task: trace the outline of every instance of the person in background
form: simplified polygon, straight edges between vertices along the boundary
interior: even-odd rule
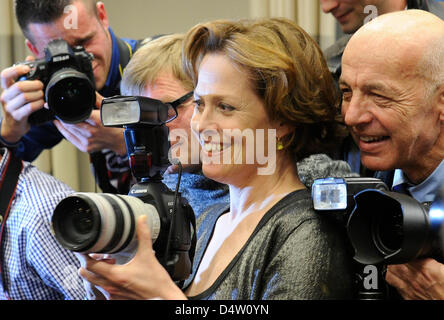
[[[206,178],[202,172],[201,164],[199,160],[200,146],[195,136],[191,134],[190,124],[194,109],[192,96],[193,88],[192,79],[184,72],[182,64],[182,49],[184,34],[164,35],[147,43],[140,47],[127,66],[124,72],[121,85],[122,94],[128,96],[143,96],[159,100],[166,103],[175,101],[189,95],[188,99],[184,100],[177,108],[178,117],[165,125],[170,129],[171,154],[182,162],[183,169],[179,191],[188,201],[193,209],[197,219],[203,210],[216,203],[229,203],[228,186]],[[178,179],[178,167],[172,164],[163,177],[163,181],[171,190],[175,190]],[[193,151],[197,153],[193,160]],[[194,143],[195,149],[191,148]]]
[[[329,13],[333,15],[337,21],[342,31],[345,35],[339,39],[331,46],[324,51],[328,66],[335,79],[338,80],[341,73],[341,63],[344,50],[351,36],[365,23],[378,16],[387,13],[399,11],[407,9],[418,9],[431,12],[442,19],[444,18],[444,9],[443,5],[436,1],[424,0],[320,0],[321,9],[325,13]],[[363,166],[361,162],[359,149],[356,145],[351,137],[347,137],[339,149],[337,158],[348,162],[354,172],[358,173],[362,176],[373,176],[375,172]]]
[[[0,143],[12,150],[16,156],[26,161],[33,161],[43,150],[52,148],[65,138],[81,151],[91,153],[91,159],[96,180],[103,192],[128,194],[131,178],[122,131],[120,128],[104,128],[101,123],[99,110],[93,110],[89,119],[78,124],[68,124],[57,120],[51,121],[39,126],[29,124],[28,119],[31,114],[43,108],[45,104],[43,88],[43,83],[39,80],[16,81],[22,76],[26,75],[30,70],[29,66],[21,64],[7,68],[1,72],[1,86],[3,90],[1,97],[3,115],[1,120]],[[26,38],[26,45],[36,59],[44,58],[44,50],[50,41],[59,38],[63,39],[71,46],[83,46],[85,50],[95,55],[92,64],[98,95],[96,107],[100,106],[101,96],[109,97],[120,93],[120,84],[122,73],[138,44],[136,40],[118,38],[111,29],[104,3],[93,0],[15,0],[16,18]],[[65,21],[72,21],[75,14],[77,24],[73,26]]]
[[[16,184],[15,193],[11,192],[9,210],[2,216],[0,244],[1,281],[0,292],[0,299],[19,300],[82,300],[86,295],[82,280],[76,270],[81,266],[73,253],[64,249],[55,239],[50,228],[52,215],[57,203],[73,192],[69,187],[47,174],[40,171],[29,163],[19,160],[6,148],[0,148],[0,194],[2,201],[9,195],[9,191],[6,187],[5,177],[13,179],[7,172],[11,172],[16,164],[19,169],[18,180]]]

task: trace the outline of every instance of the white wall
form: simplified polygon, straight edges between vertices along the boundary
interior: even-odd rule
[[[223,18],[248,18],[250,14],[249,9],[249,1],[245,0],[140,0],[102,0],[107,10],[111,26],[118,35],[122,37],[144,38],[151,35],[182,32],[186,32],[191,27],[200,22]]]

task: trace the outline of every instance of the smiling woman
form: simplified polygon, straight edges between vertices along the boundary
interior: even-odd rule
[[[139,252],[131,262],[123,266],[115,266],[89,259],[81,274],[94,284],[102,287],[112,298],[215,299],[346,299],[352,298],[351,259],[348,255],[345,234],[336,224],[314,212],[310,193],[300,179],[295,161],[322,150],[326,150],[336,137],[335,115],[338,101],[333,81],[318,45],[296,23],[283,19],[265,19],[248,21],[217,21],[197,25],[188,32],[184,46],[184,63],[195,84],[195,108],[192,120],[192,130],[203,146],[203,154],[219,160],[202,163],[203,172],[208,178],[230,185],[230,203],[213,205],[200,214],[197,233],[198,242],[191,276],[179,290],[153,256],[149,235],[143,225],[139,225]],[[252,144],[268,153],[274,153],[275,170],[263,175],[257,173],[264,165],[257,157],[247,158]],[[235,149],[242,152],[242,156],[236,155]],[[269,135],[258,132],[271,132],[275,134]]]
[[[211,208],[203,218],[200,230],[204,235],[198,253],[195,273],[187,283],[186,294],[195,298],[236,299],[331,298],[345,297],[349,282],[343,278],[344,285],[333,286],[324,278],[331,269],[310,271],[306,268],[316,264],[308,251],[315,252],[315,248],[296,250],[294,254],[286,250],[308,245],[303,239],[305,232],[314,232],[313,242],[321,241],[325,255],[320,257],[319,266],[327,261],[331,243],[325,239],[335,234],[334,228],[325,224],[326,235],[318,229],[325,221],[307,222],[311,214],[305,188],[300,181],[294,162],[321,149],[327,150],[336,133],[334,123],[337,101],[332,84],[332,80],[319,49],[312,39],[294,23],[283,19],[236,22],[220,21],[196,26],[189,32],[185,50],[187,67],[196,84],[195,93],[196,105],[191,127],[204,146],[214,145],[204,149],[211,158],[219,157],[218,161],[203,162],[203,173],[212,179],[230,185],[230,208]],[[251,162],[246,161],[250,151],[255,149],[259,145],[271,155],[276,170],[264,175],[257,174],[263,165],[255,156]],[[245,133],[237,140],[235,136],[227,139],[227,133],[236,130],[240,133],[251,132],[251,141]],[[304,284],[305,277],[313,277],[313,271],[320,283]],[[294,288],[278,293],[277,287],[288,285]],[[340,261],[336,270],[345,270],[346,263]],[[257,280],[261,289],[247,285]],[[259,136],[262,131],[274,133]],[[235,149],[242,151],[242,156],[237,155]],[[272,240],[271,233],[280,234]],[[235,275],[246,274],[241,280]],[[337,246],[337,253],[344,252]],[[263,276],[263,271],[271,277]]]

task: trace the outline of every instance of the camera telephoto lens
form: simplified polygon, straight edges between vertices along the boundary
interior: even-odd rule
[[[90,198],[79,196],[77,197],[69,197],[60,202],[53,217],[53,227],[57,240],[66,248],[72,251],[83,251],[92,247],[99,237],[101,226],[101,221],[98,209],[94,202]]]
[[[78,123],[87,119],[94,108],[96,100],[95,86],[87,76],[73,69],[65,68],[55,73],[49,82],[46,91],[46,98],[49,107],[55,114],[57,118],[67,123]]]
[[[93,220],[91,216],[91,210],[87,209],[85,210],[81,208],[78,208],[78,210],[73,212],[74,213],[73,222],[73,228],[77,233],[78,234],[89,234],[93,229]]]
[[[52,227],[57,241],[65,248],[72,251],[84,253],[116,253],[124,251],[130,251],[136,246],[136,226],[137,218],[142,215],[147,215],[147,224],[150,229],[154,243],[160,231],[160,219],[155,207],[135,197],[121,195],[88,193],[75,193],[60,201],[56,207],[52,219]]]

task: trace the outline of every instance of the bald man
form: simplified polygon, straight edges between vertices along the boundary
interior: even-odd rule
[[[334,75],[339,76],[341,72],[341,59],[345,47],[352,34],[354,33],[366,22],[377,16],[387,13],[409,9],[418,9],[430,12],[444,20],[444,9],[443,5],[436,1],[428,0],[320,0],[321,9],[325,13],[329,13],[333,15],[337,21],[342,31],[346,35],[340,39],[333,45],[325,50],[325,53],[328,64]]]
[[[430,12],[444,19],[444,9],[443,2],[439,2],[431,0],[320,0],[321,9],[325,13],[329,13],[333,15],[337,21],[342,31],[346,35],[342,37],[334,44],[324,51],[328,66],[334,77],[337,81],[341,73],[341,62],[344,49],[351,36],[365,23],[380,15],[392,12],[408,9],[419,9]],[[347,137],[338,152],[338,158],[347,161],[353,170],[363,176],[373,176],[374,172],[363,166],[360,160],[360,153],[358,148],[350,137]]]
[[[385,180],[389,186],[406,185],[406,192],[422,203],[433,201],[440,186],[444,180],[444,22],[434,15],[420,10],[406,10],[383,15],[365,25],[354,34],[345,49],[342,61],[343,68],[339,83],[343,96],[342,114],[354,140],[360,149],[363,164],[372,170],[384,171]],[[396,287],[402,296],[407,299],[444,299],[444,265],[432,259],[423,259],[408,264],[389,267],[386,279],[388,283]]]

